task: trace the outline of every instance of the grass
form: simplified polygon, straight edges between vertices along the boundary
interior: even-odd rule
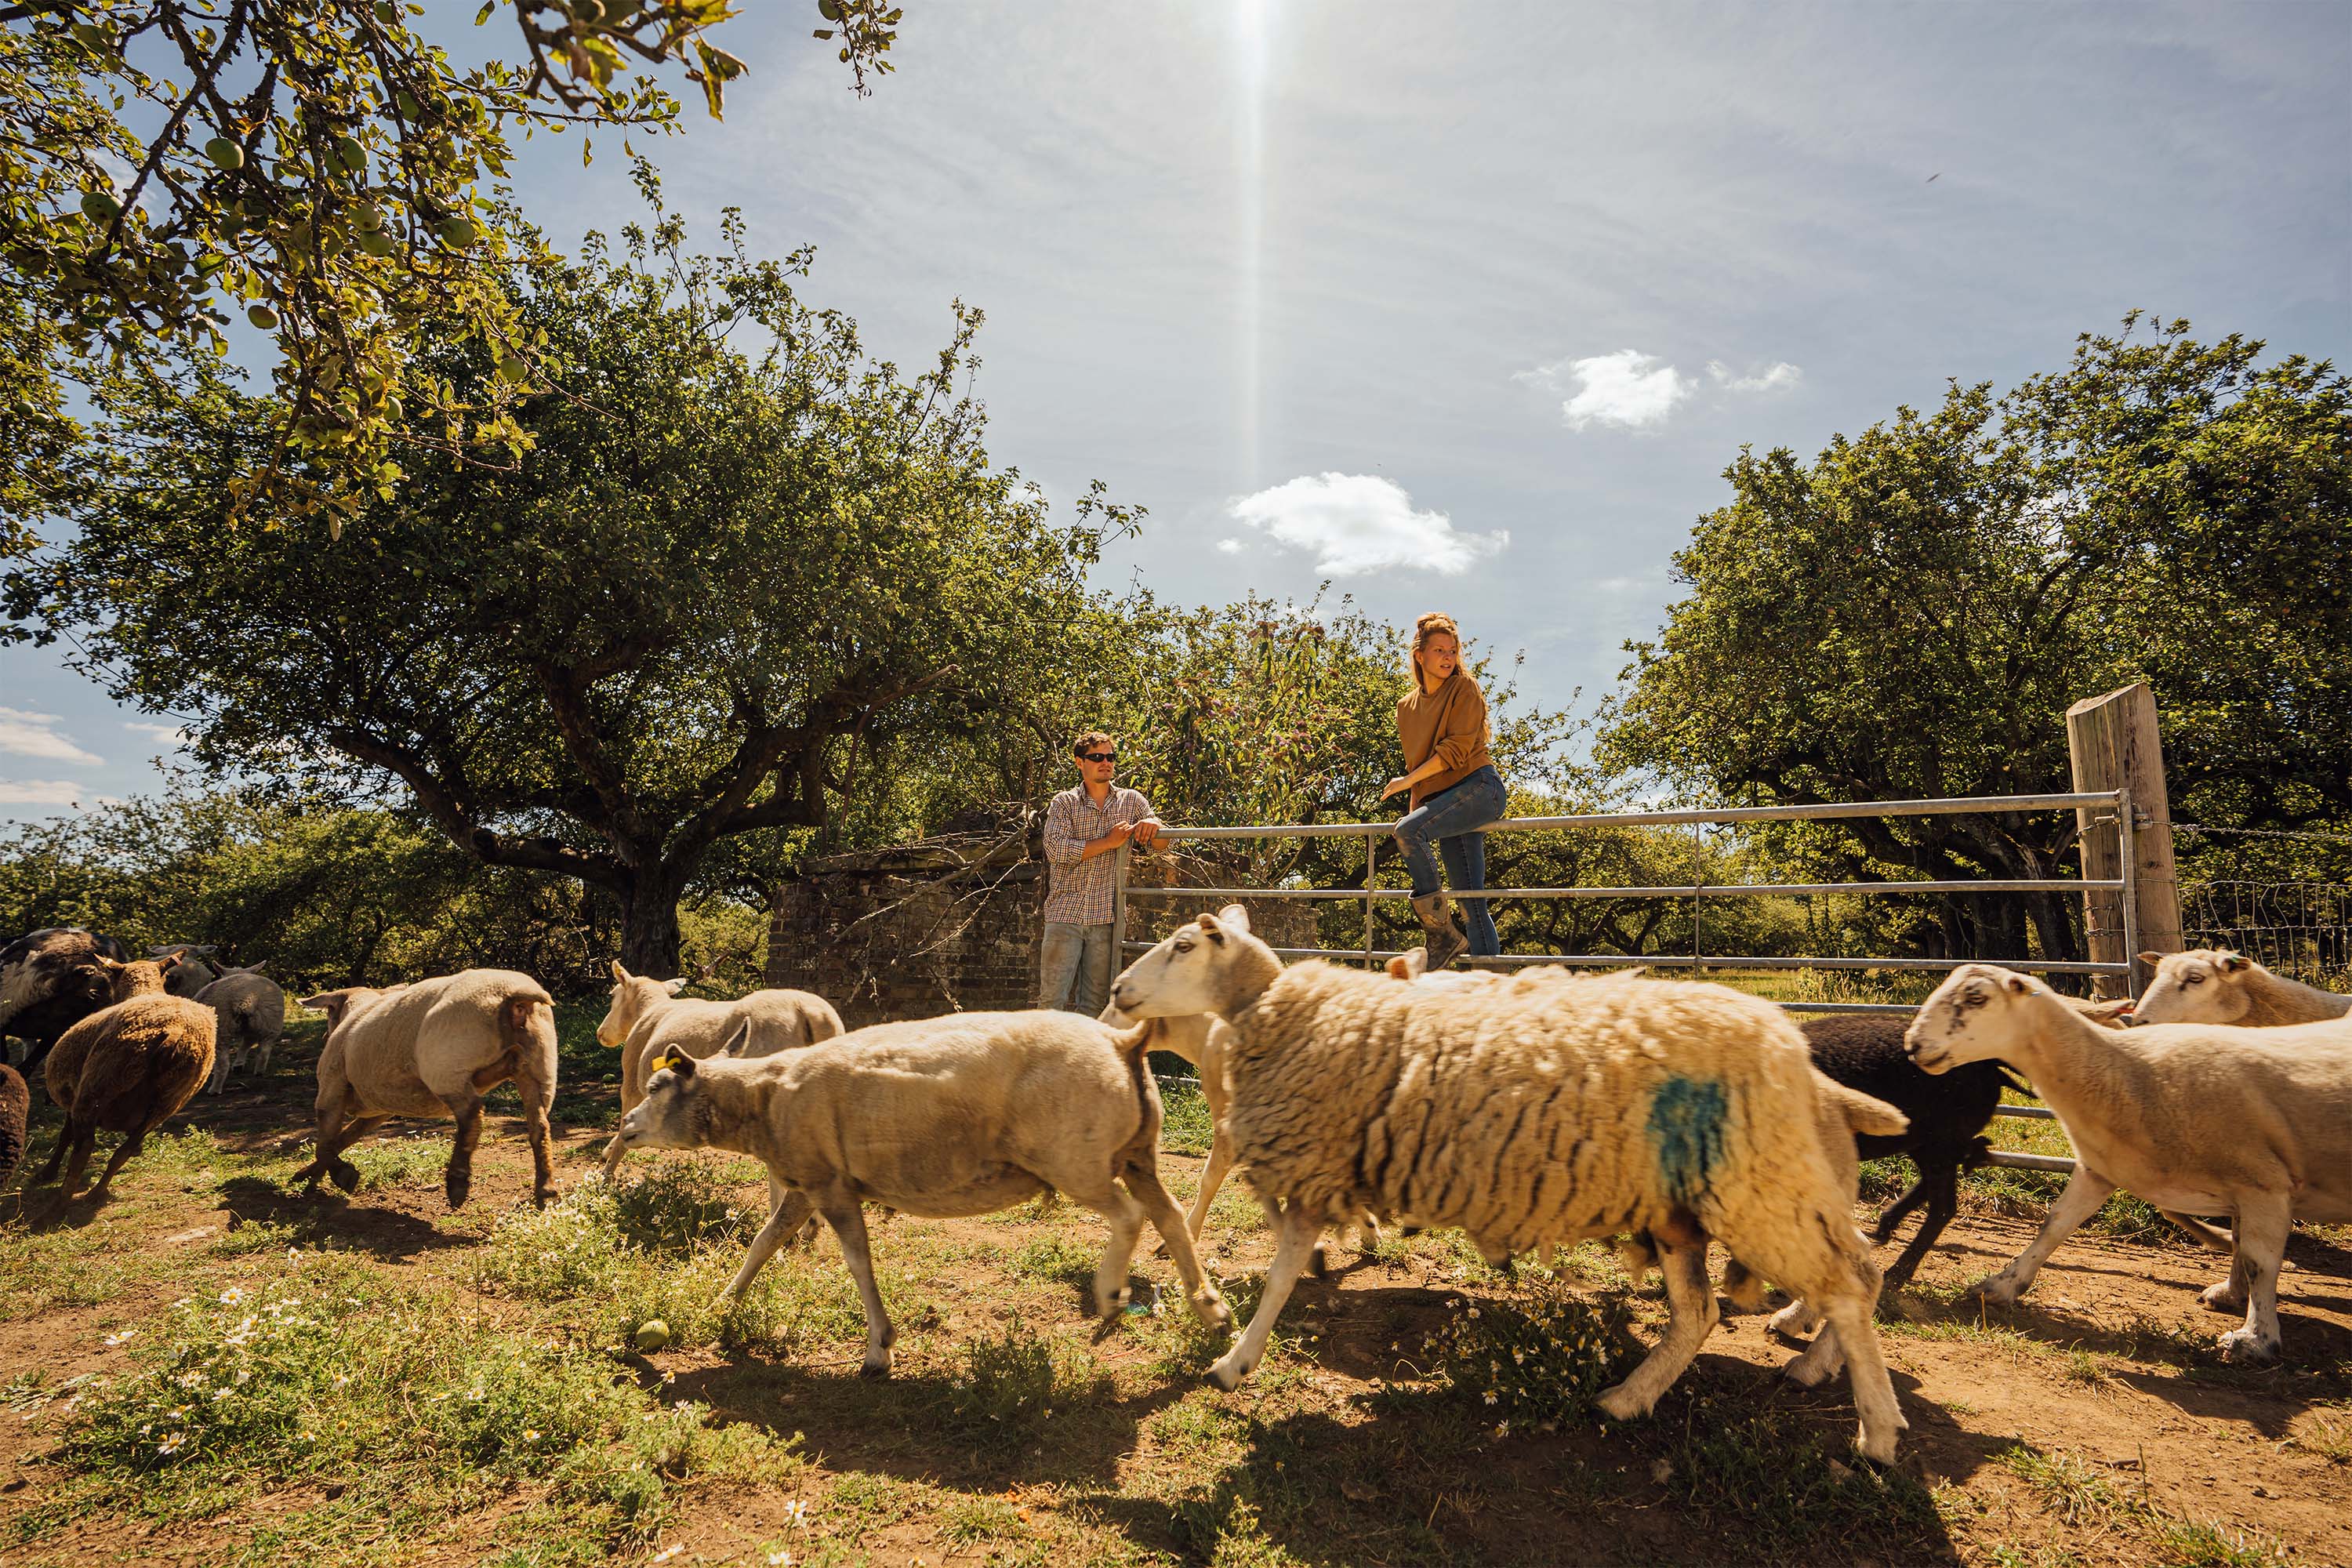
[[[2019,1443],[2000,1451],[1995,1458],[2038,1494],[2048,1510],[2069,1525],[2135,1534],[2160,1554],[2160,1561],[2184,1568],[2265,1568],[2288,1561],[2284,1544],[2265,1533],[2222,1523],[2172,1515],[2150,1500],[2144,1486],[2128,1491],[2101,1475],[2079,1456],[2061,1451],[2042,1451]]]

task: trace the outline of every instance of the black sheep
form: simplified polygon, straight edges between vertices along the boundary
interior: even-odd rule
[[[26,1142],[29,1109],[29,1091],[25,1079],[13,1068],[0,1064],[0,1189],[5,1188],[21,1157]]]
[[[1857,1154],[1864,1160],[1906,1153],[1918,1168],[1918,1180],[1881,1214],[1872,1230],[1873,1241],[1885,1243],[1906,1216],[1925,1204],[1926,1213],[1913,1239],[1885,1270],[1883,1289],[1895,1289],[1906,1283],[1958,1211],[1958,1179],[1962,1171],[1983,1165],[1992,1145],[1984,1134],[2005,1088],[2025,1089],[1997,1061],[1973,1062],[1933,1077],[1911,1062],[1903,1042],[1911,1015],[1831,1015],[1801,1023],[1815,1064],[1825,1076],[1897,1108],[1910,1120],[1909,1130],[1898,1136],[1856,1135]]]

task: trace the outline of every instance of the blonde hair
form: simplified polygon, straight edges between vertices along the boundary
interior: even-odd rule
[[[1446,635],[1454,638],[1458,649],[1461,639],[1457,625],[1453,617],[1441,612],[1429,612],[1422,615],[1416,620],[1407,661],[1409,680],[1414,691],[1423,689],[1423,679],[1419,657],[1430,637],[1435,635]]]

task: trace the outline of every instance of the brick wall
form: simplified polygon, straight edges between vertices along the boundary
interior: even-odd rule
[[[1045,883],[1043,864],[1034,859],[956,872],[883,856],[863,857],[822,869],[782,889],[772,924],[766,984],[814,991],[834,1004],[849,1027],[950,1012],[1023,1009],[1034,1005]],[[1251,908],[1255,929],[1278,947],[1314,946],[1314,911],[1305,900],[1262,900]],[[1154,941],[1217,900],[1154,899],[1130,904],[1129,938]]]

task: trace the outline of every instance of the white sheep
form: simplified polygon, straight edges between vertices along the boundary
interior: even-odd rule
[[[1108,1217],[1112,1230],[1094,1279],[1095,1309],[1108,1318],[1127,1304],[1129,1265],[1147,1217],[1165,1240],[1196,1315],[1213,1327],[1230,1323],[1230,1314],[1201,1268],[1181,1218],[1156,1172],[1161,1103],[1144,1060],[1150,1027],[1116,1034],[1095,1020],[1055,1010],[1015,1013],[968,1013],[869,1027],[804,1048],[753,1060],[665,1057],[615,1137],[623,1149],[719,1147],[759,1159],[768,1167],[772,1213],[722,1299],[739,1299],[773,1251],[800,1229],[813,1205],[835,1233],[859,1289],[869,1328],[863,1372],[887,1376],[895,1336],[875,1283],[861,1204],[867,1200],[923,1217],[960,1217],[996,1212],[1053,1190]]]
[[[1403,1225],[1459,1226],[1488,1258],[1641,1228],[1659,1242],[1671,1319],[1658,1347],[1599,1404],[1615,1419],[1646,1413],[1693,1357],[1717,1318],[1705,1268],[1709,1236],[1822,1308],[1853,1371],[1864,1456],[1891,1461],[1901,1419],[1871,1320],[1879,1278],[1817,1125],[1821,1100],[1801,1037],[1774,1005],[1716,984],[1628,978],[1575,980],[1537,971],[1495,984],[1425,987],[1311,962],[1286,970],[1236,905],[1181,928],[1118,978],[1111,1000],[1131,1017],[1210,1013],[1231,1026],[1229,1121],[1243,1177],[1280,1215],[1276,1255],[1257,1314],[1211,1374],[1230,1390],[1258,1363],[1274,1322],[1325,1226],[1360,1210]],[[1802,1357],[1790,1371],[1801,1379],[1817,1370]]]
[[[610,964],[614,979],[607,1013],[596,1030],[600,1045],[624,1051],[623,1110],[630,1110],[643,1098],[647,1062],[671,1051],[702,1058],[714,1055],[744,1026],[750,1026],[749,1040],[737,1054],[757,1058],[843,1034],[842,1019],[831,1004],[813,993],[782,988],[762,989],[732,1000],[688,999],[677,994],[692,982],[684,977],[664,980],[633,974],[615,960]]]
[[[2005,1268],[1971,1288],[1988,1301],[2012,1303],[2027,1289],[2050,1253],[2120,1187],[2159,1207],[2233,1217],[2236,1252],[2230,1279],[2203,1292],[2209,1308],[2246,1314],[2246,1322],[2220,1341],[2226,1359],[2261,1363],[2279,1352],[2276,1282],[2292,1220],[2352,1220],[2352,1025],[2331,1023],[2277,1027],[2157,1023],[2118,1031],[2099,1028],[2037,979],[1986,963],[1956,969],[1922,1006],[1906,1038],[1915,1061],[1930,1073],[1996,1057],[2027,1078],[2058,1118],[2076,1152],[2075,1172],[2031,1244]]]
[[[2231,950],[2200,949],[2173,954],[2141,953],[2140,960],[2154,968],[2154,977],[2132,1012],[2136,1023],[2210,1023],[2255,1026],[2280,1026],[2343,1017],[2352,1013],[2352,996],[2324,991],[2276,974],[2260,963]]]
[[[534,1161],[534,1200],[543,1207],[554,1195],[548,1114],[556,1086],[557,1049],[551,999],[534,979],[511,970],[478,969],[383,989],[351,987],[302,998],[300,1005],[329,1014],[330,1029],[318,1063],[317,1144],[314,1161],[293,1177],[314,1192],[324,1176],[346,1192],[355,1190],[360,1173],[341,1152],[394,1116],[451,1117],[457,1124],[444,1188],[451,1209],[462,1206],[470,1192],[471,1160],[480,1136],[484,1095],[501,1082],[517,1081]]]
[[[216,1047],[208,1094],[221,1094],[231,1069],[242,1070],[251,1060],[258,1076],[268,1076],[275,1047],[284,1032],[286,999],[283,990],[261,972],[266,963],[228,969],[194,995],[194,1000],[214,1009],[217,1025]]]

